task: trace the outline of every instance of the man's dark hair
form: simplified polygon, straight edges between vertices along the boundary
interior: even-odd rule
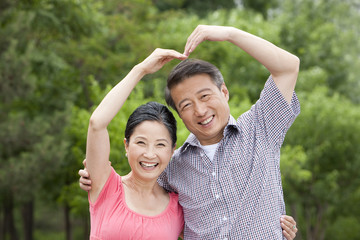
[[[221,86],[224,82],[223,76],[217,67],[210,63],[202,60],[196,59],[188,59],[181,62],[176,66],[173,69],[170,73],[167,80],[167,85],[165,91],[165,99],[167,104],[175,110],[177,111],[177,109],[170,93],[171,89],[175,86],[180,83],[184,80],[198,74],[208,74],[215,85],[221,90]]]

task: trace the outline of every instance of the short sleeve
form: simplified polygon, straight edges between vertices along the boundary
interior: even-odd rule
[[[166,191],[170,192],[174,192],[174,191],[171,187],[168,181],[168,179],[169,165],[160,175],[157,180],[157,181],[161,187],[163,187]],[[170,161],[169,166],[171,163]]]
[[[269,143],[273,144],[274,147],[280,148],[284,140],[286,133],[300,112],[300,106],[299,101],[295,92],[293,94],[290,105],[284,98],[271,76],[270,76],[267,81],[264,88],[261,93],[260,98],[256,104],[258,109],[259,118],[260,124],[263,124],[264,129],[267,139]]]
[[[100,204],[99,203],[99,202],[103,202],[106,199],[112,196],[112,195],[121,193],[122,189],[121,181],[120,178],[121,178],[120,175],[118,175],[114,169],[113,167],[109,176],[98,197],[96,201],[93,204],[90,200],[90,195],[88,195],[89,202],[90,208],[93,208]]]

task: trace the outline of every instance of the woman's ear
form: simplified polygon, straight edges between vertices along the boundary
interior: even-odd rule
[[[123,139],[125,148],[126,154],[127,157],[128,147],[128,142],[126,138],[124,138],[124,141]]]

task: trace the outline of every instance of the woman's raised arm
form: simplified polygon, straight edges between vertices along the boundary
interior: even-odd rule
[[[125,78],[119,82],[116,86],[112,88],[92,114],[89,123],[87,139],[86,160],[86,166],[92,181],[92,186],[89,192],[91,202],[95,202],[97,198],[108,178],[111,171],[111,167],[109,163],[110,146],[109,135],[107,130],[107,126],[119,111],[135,86],[145,75],[153,73],[159,70],[168,62],[174,59],[184,60],[188,57],[174,50],[162,49],[157,49],[143,61],[132,68]]]

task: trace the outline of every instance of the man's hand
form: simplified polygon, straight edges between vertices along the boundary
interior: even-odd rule
[[[84,169],[80,169],[78,172],[78,173],[80,176],[79,181],[79,185],[82,190],[87,191],[91,190],[91,181],[90,176],[86,168],[86,159],[83,160]],[[109,165],[111,165],[111,163],[109,160]]]
[[[288,103],[292,103],[291,102],[299,70],[299,66],[300,62],[299,58],[261,38],[236,28],[232,27],[199,25],[190,35],[185,46],[184,55],[189,56],[201,42],[208,40],[211,41],[228,41],[237,46],[261,63],[264,66],[268,69],[274,81],[285,98]]]
[[[231,31],[234,28],[230,27],[219,26],[203,25],[198,25],[188,38],[187,41],[184,52],[184,55],[189,56],[190,53],[194,51],[197,46],[202,42],[207,40],[212,41],[226,41],[230,39],[230,35]]]
[[[296,234],[298,230],[296,226],[296,223],[293,217],[285,215],[282,215],[280,219],[282,230],[283,228],[283,234],[286,238],[288,240],[293,240],[296,236]]]
[[[80,175],[79,184],[81,189],[85,191],[87,191],[91,190],[91,180],[88,178],[90,177],[89,174],[86,169],[86,160],[87,159],[83,160],[84,169],[80,169],[78,173]]]

